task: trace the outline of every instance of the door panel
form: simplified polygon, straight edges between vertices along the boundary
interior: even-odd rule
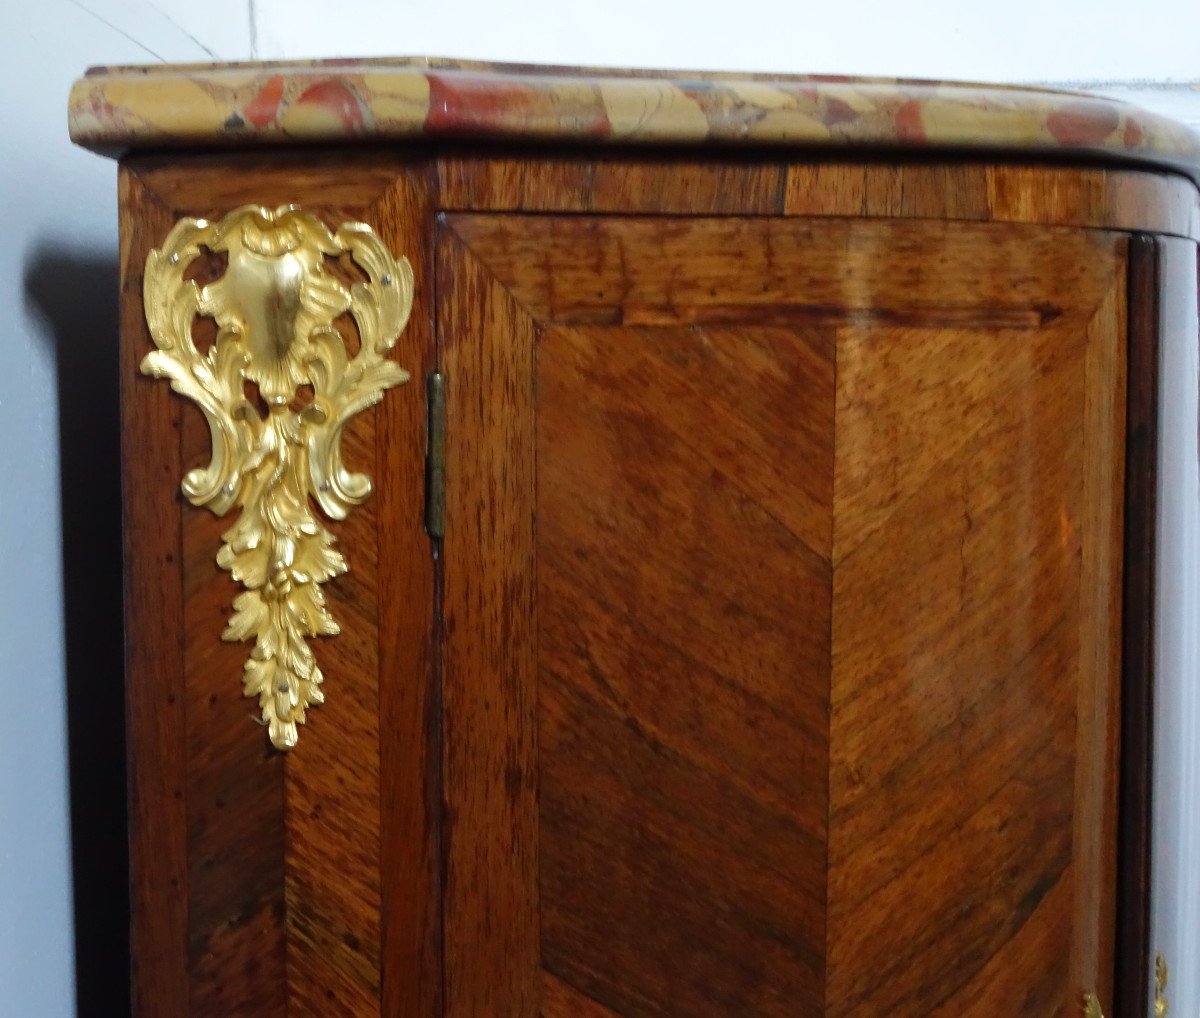
[[[1110,996],[1124,385],[1123,240],[1118,235],[1025,227],[887,221],[504,216],[449,216],[438,239],[438,325],[448,402],[444,615],[446,1013],[450,1016],[681,1015],[1060,1014],[1088,989]]]

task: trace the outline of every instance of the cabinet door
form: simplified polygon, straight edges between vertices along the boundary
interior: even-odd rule
[[[1087,989],[1110,1001],[1113,940],[1125,372],[1125,239],[1107,232],[936,222],[451,215],[437,240],[437,330],[448,408],[443,610],[446,1014],[451,1018],[638,1015],[1045,1016],[1074,1013]]]

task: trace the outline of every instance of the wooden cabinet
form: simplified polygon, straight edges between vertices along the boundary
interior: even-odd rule
[[[110,70],[77,84],[72,107],[79,141],[126,150],[121,172],[128,672],[136,1002],[140,1016],[375,1015],[454,1018],[788,1016],[944,1018],[1083,1015],[1088,993],[1110,1018],[1145,1014],[1152,950],[1146,925],[1160,252],[1194,260],[1200,197],[1184,173],[1198,148],[1183,130],[1101,100],[870,83],[664,79],[400,64],[176,72],[205,97],[169,107],[153,97],[172,74]],[[978,118],[971,159],[939,149],[955,101]],[[290,749],[275,748],[297,696],[318,688],[307,654],[325,676]],[[766,110],[736,146],[725,90]],[[806,117],[836,130],[819,151],[805,146]],[[924,154],[907,151],[909,121],[923,125]],[[623,130],[637,99],[650,130]],[[697,145],[694,116],[723,147]],[[872,144],[869,157],[827,148]],[[371,497],[346,469],[371,475]]]

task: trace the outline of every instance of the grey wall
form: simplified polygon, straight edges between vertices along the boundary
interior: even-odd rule
[[[1200,6],[1192,0],[1058,0],[1010,0],[1002,5],[936,0],[914,8],[880,0],[853,0],[821,10],[780,0],[750,0],[731,9],[701,0],[612,0],[606,5],[537,0],[525,4],[380,2],[331,5],[323,0],[159,0],[0,0],[6,54],[0,72],[5,108],[0,200],[0,297],[7,312],[0,334],[0,1018],[63,1018],[76,1012],[78,958],[78,1013],[113,1018],[125,1011],[124,826],[116,422],[116,234],[114,165],[68,145],[64,115],[68,84],[87,64],[420,52],[498,59],[984,78],[990,80],[1087,81],[1200,124],[1200,57]]]
[[[0,1],[5,51],[0,70],[5,115],[0,124],[0,307],[5,310],[0,331],[0,1017],[58,1018],[76,1013],[74,961],[78,934],[79,988],[88,1001],[81,1014],[118,1018],[128,1010],[124,834],[119,520],[116,423],[116,184],[114,164],[73,148],[66,137],[65,106],[70,82],[89,63],[211,59],[205,51],[147,3],[113,3],[92,13],[70,0]],[[240,39],[219,39],[230,57],[248,53],[249,22],[243,4],[225,11],[239,17]]]

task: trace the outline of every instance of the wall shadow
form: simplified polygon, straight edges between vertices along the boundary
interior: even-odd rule
[[[97,258],[78,251],[50,247],[37,251],[25,269],[26,301],[47,324],[56,360],[59,423],[67,712],[77,1005],[79,1018],[112,1018],[130,1013],[129,876],[126,793],[122,549],[120,485],[118,331],[118,268],[115,258]]]

